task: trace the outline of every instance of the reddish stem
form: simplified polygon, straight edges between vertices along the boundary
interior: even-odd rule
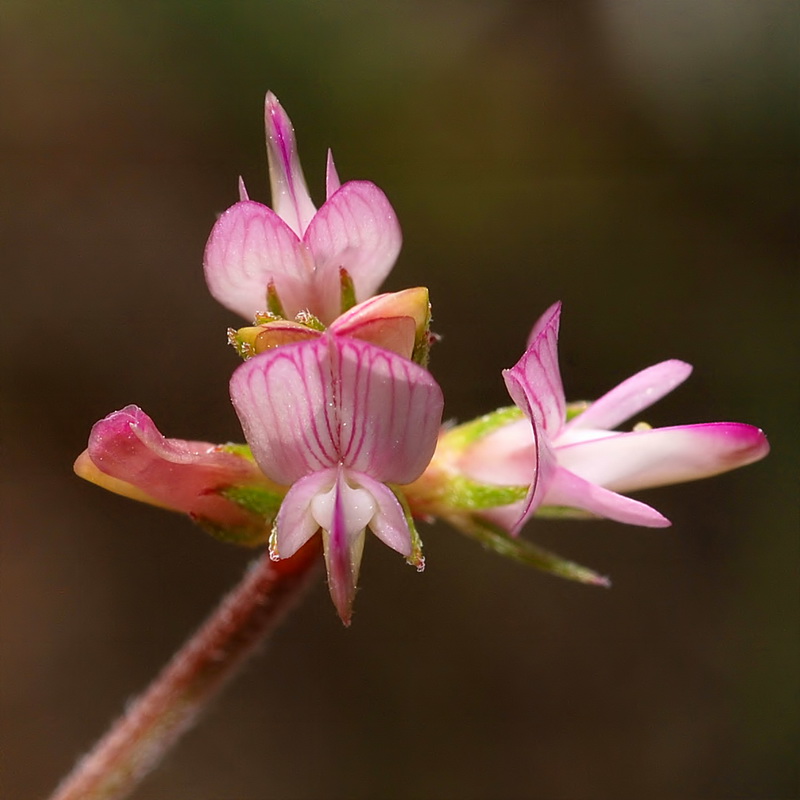
[[[127,796],[193,724],[199,714],[261,641],[277,626],[302,595],[316,571],[313,567],[319,563],[319,546],[316,538],[291,558],[271,563],[267,552],[252,564],[239,584],[223,600],[208,620],[172,659],[144,693],[131,706],[89,753],[84,756],[51,796],[51,800],[119,800]]]

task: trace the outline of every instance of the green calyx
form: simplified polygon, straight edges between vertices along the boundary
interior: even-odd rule
[[[450,518],[450,522],[455,525],[463,532],[480,543],[486,548],[520,563],[530,566],[558,577],[594,586],[611,587],[609,579],[590,569],[537,546],[524,539],[511,536],[500,528],[486,521],[473,518],[464,517],[458,520]]]

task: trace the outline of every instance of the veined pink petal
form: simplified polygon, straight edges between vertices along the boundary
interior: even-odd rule
[[[546,505],[564,506],[581,509],[596,515],[628,524],[650,527],[665,527],[671,524],[665,517],[648,505],[616,493],[600,486],[573,473],[559,465],[552,476],[542,502]]]
[[[370,493],[375,502],[375,512],[369,523],[369,527],[378,538],[391,548],[407,557],[411,555],[412,547],[411,534],[402,507],[392,491],[385,485],[375,480],[363,473],[350,472],[349,474],[354,482]]]
[[[234,371],[230,384],[231,398],[256,461],[267,474],[279,483],[290,485],[305,475],[335,466],[340,461],[337,416],[336,388],[332,375],[332,366],[327,336],[317,340],[287,345],[262,353],[243,363]]]
[[[643,430],[607,436],[557,448],[559,464],[587,480],[613,490],[626,492],[649,487],[671,484],[712,476],[759,460],[769,452],[769,446],[763,431],[746,424],[720,422]]]
[[[272,279],[286,311],[291,317],[308,304],[308,287],[313,279],[314,266],[310,253],[284,221],[268,207],[252,201],[242,201],[229,208],[217,221],[212,230],[205,251],[204,262],[205,276],[211,294],[224,306],[251,321],[256,313],[265,309],[267,286]]]
[[[565,426],[565,430],[589,428],[610,430],[656,402],[670,392],[688,378],[692,370],[692,366],[679,360],[668,360],[645,369],[628,378],[594,402],[583,412],[572,420]]]
[[[357,302],[374,294],[393,266],[400,251],[402,239],[396,216],[384,193],[373,184],[365,181],[350,181],[341,186],[319,210],[310,223],[304,235],[304,241],[312,252],[317,271],[334,274],[337,282],[341,266],[347,270],[354,283]]]
[[[427,467],[435,447],[443,404],[441,390],[427,371],[397,354],[361,341],[328,334],[317,340],[287,345],[256,356],[238,367],[231,380],[231,397],[256,460],[267,475],[280,483],[290,484],[307,474],[340,464],[384,482],[410,483]]]
[[[431,459],[436,445],[443,406],[441,389],[427,370],[387,350],[353,339],[330,336],[331,351],[335,360],[335,380],[338,384],[338,426],[341,433],[339,451],[342,461],[348,468],[366,474],[380,482],[409,483],[419,477]]]
[[[274,95],[270,92],[266,95],[265,106],[265,122],[267,142],[267,149],[273,209],[289,226],[300,238],[316,211],[309,194],[298,155],[293,127],[291,121]]]
[[[329,149],[327,154],[326,167],[326,200],[328,199],[340,188],[341,184],[338,174],[336,170],[331,150]]]
[[[502,371],[510,396],[520,408],[528,407],[532,418],[538,426],[542,426],[546,434],[551,438],[555,437],[563,426],[566,413],[565,397],[559,369],[557,349],[561,304],[556,303],[537,321],[526,352],[513,368]],[[523,404],[522,395],[526,398]]]
[[[299,479],[291,488],[282,503],[275,522],[275,538],[271,545],[271,556],[279,558],[287,558],[291,556],[320,529],[320,524],[314,515],[312,505],[314,498],[331,490],[337,479],[337,469],[330,469],[316,472]]]
[[[249,459],[228,452],[210,443],[165,438],[158,430],[150,417],[137,407],[130,405],[105,417],[92,427],[87,450],[76,460],[75,469],[78,475],[118,493],[201,518],[222,526],[237,527],[253,522],[251,515],[218,493],[231,486],[264,485],[266,481],[259,469]]]

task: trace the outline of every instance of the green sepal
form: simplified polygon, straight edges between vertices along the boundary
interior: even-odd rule
[[[247,511],[262,518],[270,523],[277,513],[283,500],[284,494],[256,485],[230,486],[220,491],[219,494]]]
[[[296,314],[295,321],[300,324],[301,324],[310,329],[321,332],[325,330],[325,327],[317,317],[307,310],[301,310]]]
[[[597,516],[585,510],[566,506],[549,505],[549,506],[542,505],[535,511],[534,516],[542,518],[553,519],[576,519],[585,520],[598,518]]]
[[[414,519],[406,499],[404,493],[395,486],[389,486],[389,487],[402,507],[405,519],[409,529],[411,537],[411,553],[406,558],[406,562],[416,567],[418,571],[424,571],[425,561],[422,551],[422,541],[415,524]]]
[[[432,342],[438,337],[430,333],[431,313],[431,305],[428,301],[425,317],[423,323],[417,327],[415,334],[415,340],[411,358],[416,363],[425,368],[428,368],[429,356]]]
[[[610,580],[591,569],[566,559],[545,549],[539,547],[524,539],[512,537],[502,529],[483,520],[470,519],[464,518],[457,520],[450,518],[451,524],[456,524],[462,532],[479,542],[486,548],[521,563],[559,577],[578,582],[607,588],[611,585]]]
[[[352,308],[357,304],[354,284],[349,272],[343,267],[339,268],[341,298],[340,305],[340,313],[343,314]]]
[[[229,345],[233,346],[240,358],[246,360],[252,356],[253,348],[252,344],[244,340],[240,335],[238,330],[230,327],[227,330],[227,338]]]
[[[524,418],[523,412],[517,406],[510,406],[501,408],[449,430],[445,435],[449,446],[456,450],[462,450],[477,440],[504,426]]]
[[[592,404],[588,401],[576,401],[566,405],[566,422],[570,421],[584,412]]]
[[[249,445],[242,443],[227,443],[220,446],[220,449],[225,452],[244,458],[251,462],[255,463],[255,460]]]
[[[467,478],[462,475],[458,475],[448,479],[442,500],[450,508],[456,510],[477,511],[507,505],[524,500],[528,492],[529,486],[513,486],[493,485],[480,483]]]
[[[279,319],[286,319],[286,316],[276,288],[273,280],[270,280],[267,288],[267,309],[270,314]]]
[[[203,530],[213,537],[225,543],[247,547],[257,547],[266,543],[269,535],[270,526],[265,523],[262,527],[252,526],[244,526],[232,528],[222,526],[200,517],[192,517],[193,521]]]

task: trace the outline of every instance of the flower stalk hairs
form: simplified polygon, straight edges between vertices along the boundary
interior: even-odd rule
[[[96,423],[74,469],[80,476],[116,493],[183,513],[222,541],[263,550],[253,567],[201,629],[55,792],[54,799],[124,797],[165,753],[258,642],[271,631],[304,590],[324,560],[331,599],[342,622],[350,625],[364,547],[378,539],[421,571],[425,563],[415,520],[442,519],[494,551],[560,576],[603,586],[607,578],[539,547],[519,532],[534,516],[607,519],[656,528],[670,524],[657,510],[627,495],[639,489],[706,477],[759,460],[769,452],[766,438],[758,428],[733,422],[655,428],[640,422],[627,432],[614,430],[679,385],[692,371],[683,361],[666,361],[637,373],[592,403],[566,403],[556,354],[561,307],[554,304],[535,325],[522,358],[503,374],[513,404],[463,424],[442,426],[443,394],[427,366],[431,342],[429,297],[424,287],[376,295],[398,256],[402,239],[396,216],[384,193],[369,181],[341,182],[328,153],[325,202],[317,210],[305,184],[292,123],[273,94],[266,96],[265,115],[272,207],[251,200],[240,179],[239,200],[220,216],[211,232],[203,258],[206,280],[212,296],[249,323],[227,334],[242,363],[233,371],[228,391],[242,427],[244,443],[220,444],[166,438],[142,410],[130,405]]]

